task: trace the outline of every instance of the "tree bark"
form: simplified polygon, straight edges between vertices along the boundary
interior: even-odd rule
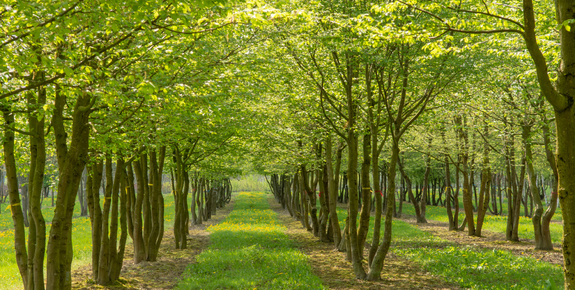
[[[468,161],[469,157],[468,148],[468,136],[467,129],[464,129],[466,123],[464,119],[460,116],[455,118],[455,123],[457,127],[457,131],[459,142],[459,150],[460,170],[463,176],[463,203],[465,214],[465,219],[467,223],[468,235],[471,236],[475,235],[475,226],[472,199],[472,194],[470,190],[469,175],[469,166]]]
[[[402,176],[405,181],[406,187],[405,191],[406,190],[409,196],[409,198],[414,208],[416,216],[417,223],[427,223],[427,221],[424,215],[422,215],[420,204],[416,199],[413,193],[412,188],[412,184],[411,180],[404,170],[403,165],[401,160],[398,160],[399,169]]]
[[[477,224],[476,228],[475,235],[480,237],[481,235],[484,218],[489,206],[489,202],[492,176],[489,161],[489,145],[487,141],[489,131],[486,124],[484,127],[484,132],[483,136],[487,139],[484,140],[483,159],[483,168],[481,174],[481,183],[478,203],[477,204]]]
[[[339,158],[335,157],[337,159],[335,168],[333,167],[332,152],[332,141],[331,136],[326,139],[326,162],[328,182],[329,206],[330,217],[330,221],[333,232],[334,246],[337,248],[339,245],[342,238],[341,227],[340,229],[339,220],[337,214],[338,183],[339,175],[339,169],[343,147],[339,146],[337,153],[336,153]]]
[[[371,264],[367,276],[367,280],[379,280],[381,276],[381,272],[383,268],[384,261],[391,244],[393,211],[394,200],[396,167],[399,157],[399,146],[397,138],[393,138],[392,153],[388,171],[388,180],[387,203],[386,202],[387,207],[385,217],[384,234],[382,242],[379,246]],[[394,136],[398,136],[399,134],[398,129]]]
[[[369,229],[370,216],[371,208],[371,202],[370,171],[371,160],[370,156],[371,152],[371,135],[368,133],[363,135],[363,159],[361,169],[361,192],[362,206],[360,216],[359,226],[357,235],[358,239],[359,254],[363,259],[363,251]]]
[[[14,242],[16,261],[23,283],[24,289],[29,289],[27,265],[28,256],[25,238],[26,236],[24,224],[24,219],[19,192],[17,167],[16,164],[14,151],[15,145],[15,135],[13,130],[4,129],[3,144],[4,160],[6,171],[6,177],[11,214],[14,226]],[[15,127],[15,119],[10,107],[5,104],[0,105],[6,126],[11,127]]]
[[[87,157],[87,153],[89,145],[89,136],[90,128],[88,123],[91,110],[94,100],[86,93],[78,96],[72,115],[72,130],[70,146],[67,146],[67,135],[64,125],[63,107],[66,102],[65,97],[61,94],[57,93],[52,121],[56,142],[58,165],[60,174],[56,204],[50,232],[47,253],[47,281],[46,288],[51,289],[71,289],[72,239],[72,217],[78,188]]]

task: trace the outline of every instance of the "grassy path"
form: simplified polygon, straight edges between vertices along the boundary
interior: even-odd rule
[[[234,209],[224,221],[214,226],[208,227],[210,233],[210,245],[208,249],[196,257],[197,262],[190,265],[185,271],[177,288],[182,289],[324,289],[319,278],[313,274],[307,257],[297,249],[295,243],[285,234],[286,228],[278,222],[276,213],[270,209],[266,195],[262,193],[240,193],[235,198]]]
[[[280,205],[270,196],[269,202],[272,209],[277,212],[280,220],[287,228],[287,233],[290,238],[296,241],[301,251],[308,255],[313,271],[323,282],[324,286],[330,289],[407,289],[458,289],[457,284],[449,283],[439,277],[428,272],[415,263],[391,253],[386,257],[384,270],[381,281],[366,281],[356,279],[351,266],[350,262],[346,261],[345,253],[335,251],[332,244],[319,242],[318,238],[304,228],[301,223],[290,216],[287,210],[282,209]],[[366,246],[364,256],[367,257],[368,251]]]

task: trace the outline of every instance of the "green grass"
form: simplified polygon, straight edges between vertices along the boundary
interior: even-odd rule
[[[505,193],[503,193],[504,195],[502,202],[503,203],[501,207],[502,211],[501,215],[506,216],[508,211],[508,207],[507,198],[505,197]],[[562,221],[562,215],[561,208],[558,206],[554,215],[552,219],[552,220],[557,221]],[[459,204],[461,209],[463,209],[463,201],[462,194],[460,191],[459,198]],[[545,211],[546,210],[548,205],[546,204],[545,200],[542,200],[543,206],[543,210]],[[523,215],[524,213],[524,208],[522,203],[521,205],[520,214]],[[501,208],[500,207],[499,203],[499,199],[497,199],[497,209]],[[550,192],[545,193],[549,196]],[[443,194],[442,198],[444,199],[445,197]],[[475,205],[475,200],[474,203]]]
[[[529,257],[521,257],[514,255],[508,251],[483,249],[474,247],[461,246],[435,236],[403,221],[393,219],[391,252],[419,264],[433,275],[440,276],[446,281],[454,283],[463,288],[480,289],[562,289],[564,279],[561,267]],[[445,209],[437,207],[435,214],[430,214],[431,207],[428,207],[428,219],[436,215],[446,218]],[[337,210],[341,228],[343,228],[347,211],[341,208]],[[367,239],[370,244],[373,236],[373,215],[370,221],[370,228]],[[407,209],[409,205],[404,204],[404,213],[408,213]]]
[[[0,289],[22,289],[22,281],[16,263],[14,251],[14,236],[13,225],[10,211],[3,211],[0,216]],[[79,203],[76,203],[74,214],[72,238],[73,243],[74,257],[72,265],[72,269],[91,263],[91,256],[92,250],[91,241],[91,227],[89,217],[80,217],[80,208]],[[172,194],[164,196],[165,204],[165,229],[173,228],[174,204],[174,200]],[[51,222],[53,215],[53,208],[49,206],[52,202],[45,199],[42,210],[47,222]],[[50,226],[48,223],[46,233],[48,237]],[[128,239],[127,243],[131,243],[131,239]],[[126,260],[132,257],[125,257]]]
[[[269,209],[266,195],[259,193],[239,193],[237,197],[233,210],[224,222],[208,228],[211,242],[209,249],[201,253],[197,258],[197,262],[188,266],[178,285],[178,289],[319,289],[323,288],[319,279],[312,273],[306,256],[299,251],[285,233],[285,227],[279,224],[273,211]]]
[[[14,251],[14,231],[11,229],[0,232],[0,289],[22,289],[22,283],[16,263]],[[91,243],[91,227],[89,217],[80,217],[75,219],[74,218],[72,237],[73,242],[74,258],[72,267],[74,268],[91,262],[91,254],[92,250]],[[51,227],[47,224],[47,237]],[[43,264],[45,268],[46,259]]]
[[[395,254],[404,257],[421,265],[432,274],[444,277],[446,281],[457,283],[461,288],[482,289],[559,289],[563,287],[563,275],[561,267],[529,257],[521,257],[514,255],[508,251],[498,250],[481,249],[468,246],[459,246],[434,236],[412,225],[395,219],[393,229],[394,234],[392,250]]]
[[[493,232],[500,233],[506,233],[507,217],[505,216],[486,215],[484,221],[483,229]],[[534,240],[534,234],[533,225],[531,219],[523,216],[518,219],[520,221],[518,234],[520,239],[527,239]],[[445,207],[435,206],[426,206],[426,218],[429,220],[434,220],[444,222],[448,222],[448,219]],[[551,238],[554,243],[560,243],[562,239],[563,229],[561,224],[552,222],[550,225]],[[411,203],[404,202],[403,207],[403,213],[410,215],[415,215],[414,209]],[[459,221],[461,223],[465,217],[464,213],[460,210]],[[557,216],[556,212],[555,216]]]
[[[256,175],[252,174],[253,175],[244,175],[239,178],[235,178],[231,179],[232,190],[235,192],[264,192],[269,191],[269,187],[267,182],[264,176],[260,175]]]
[[[10,230],[14,227],[9,206],[7,201],[6,203],[1,204],[2,210],[0,214],[0,231]],[[45,221],[48,223],[52,221],[54,213],[54,207],[51,206],[51,198],[44,198],[42,205],[42,210]],[[81,210],[80,205],[77,201],[73,213],[74,218],[80,217]]]

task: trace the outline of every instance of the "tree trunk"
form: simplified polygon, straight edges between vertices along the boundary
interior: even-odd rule
[[[370,171],[370,166],[371,160],[370,156],[371,146],[371,134],[364,134],[363,139],[363,159],[361,169],[361,192],[362,206],[360,216],[359,226],[357,235],[358,237],[358,248],[360,256],[363,258],[363,251],[365,243],[369,229],[370,215],[371,209],[371,202]]]
[[[189,188],[189,179],[187,171],[188,170],[187,161],[189,155],[187,150],[181,150],[176,146],[173,151],[173,158],[175,165],[175,175],[174,196],[175,208],[174,229],[175,245],[176,249],[184,249],[187,247],[188,227],[189,215],[187,203]]]
[[[339,220],[337,214],[338,183],[340,166],[343,147],[340,145],[336,154],[336,165],[333,169],[332,152],[332,142],[331,137],[328,137],[326,141],[326,162],[328,181],[329,207],[330,217],[330,221],[333,233],[334,245],[337,248],[339,245],[342,238],[341,227],[340,229]]]
[[[150,214],[151,228],[149,233],[150,234],[144,237],[147,241],[148,249],[147,261],[156,261],[164,231],[164,202],[161,190],[162,184],[161,177],[162,175],[166,148],[163,146],[159,148],[159,153],[152,149],[149,155],[150,159],[150,177],[149,192],[150,190],[149,199],[151,207]]]
[[[486,138],[484,142],[483,159],[483,168],[481,174],[481,183],[478,203],[477,204],[477,224],[476,228],[475,235],[480,237],[482,229],[484,218],[489,206],[489,202],[492,176],[491,173],[489,161],[489,145],[487,139],[489,135],[488,127],[486,124],[484,127],[484,132],[483,136]]]
[[[71,289],[71,284],[72,242],[72,220],[77,191],[85,164],[89,145],[89,135],[90,129],[88,121],[91,109],[95,101],[88,94],[84,93],[77,98],[72,115],[72,130],[70,146],[67,146],[67,135],[64,125],[63,108],[67,97],[57,92],[54,111],[52,121],[56,142],[57,155],[59,172],[58,193],[49,238],[47,253],[47,281],[46,288],[51,289]]]
[[[380,278],[383,267],[384,261],[391,244],[392,232],[393,206],[395,202],[394,201],[395,183],[396,167],[399,157],[399,146],[397,138],[393,138],[392,151],[391,159],[389,164],[388,177],[387,207],[386,211],[384,229],[384,235],[381,243],[378,247],[377,251],[370,266],[369,272],[367,276],[367,280],[379,280]],[[399,136],[399,132],[395,132],[394,136]]]
[[[349,108],[350,112],[354,112],[349,119],[350,123],[350,127],[347,132],[348,158],[348,169],[347,167],[348,177],[349,203],[348,212],[349,232],[350,248],[353,267],[356,279],[364,279],[366,275],[362,262],[362,256],[360,252],[359,241],[357,234],[357,219],[359,203],[358,202],[358,179],[357,175],[358,159],[358,137],[353,127],[355,126],[355,109]],[[350,104],[348,105],[355,106]]]
[[[445,175],[445,194],[446,204],[445,202],[449,223],[449,230],[457,230],[458,225],[457,222],[458,217],[457,216],[457,210],[455,214],[453,212],[452,206],[454,203],[454,199],[455,199],[451,185],[451,175],[450,170],[449,157],[448,153],[445,153],[444,161]],[[446,144],[445,137],[445,130],[441,133],[444,144]],[[449,152],[447,146],[446,147],[446,152]]]
[[[411,180],[404,170],[403,165],[401,160],[398,160],[399,169],[402,176],[405,181],[406,189],[404,189],[408,192],[409,198],[414,208],[416,216],[417,223],[427,223],[426,217],[422,215],[420,205],[413,193],[412,188],[412,184]]]
[[[24,219],[19,192],[18,177],[14,151],[15,145],[15,135],[13,130],[4,129],[3,144],[4,156],[4,160],[6,171],[6,176],[11,214],[14,225],[14,242],[16,261],[23,283],[24,289],[29,289],[27,265],[28,256],[26,246],[26,236],[24,224]],[[15,126],[15,119],[10,107],[3,103],[0,107],[2,111],[6,126],[11,127]]]
[[[99,285],[111,285],[119,278],[122,266],[127,235],[127,215],[126,217],[127,194],[125,170],[125,163],[122,158],[118,158],[114,175],[112,165],[112,158],[107,155],[106,160],[105,171],[106,181],[103,208],[99,207],[99,198],[100,180],[102,177],[102,163],[93,166],[92,174],[93,176],[88,179],[92,182],[88,193],[89,197],[89,205],[93,239],[92,242],[93,253],[92,260],[92,270],[94,278]],[[118,218],[120,221],[120,228],[121,234],[118,242]]]
[[[93,280],[97,281],[99,276],[98,273],[99,269],[101,242],[102,214],[100,203],[99,193],[103,172],[103,161],[95,162],[94,163],[89,170],[86,185],[87,183],[87,201],[92,231],[92,272]]]
[[[329,218],[329,210],[328,206],[329,198],[327,187],[329,182],[327,172],[327,167],[324,163],[321,170],[322,171],[318,170],[320,190],[319,194],[320,204],[321,210],[320,208],[319,227],[319,235],[320,241],[325,242],[330,242],[327,231]]]
[[[470,190],[469,173],[469,166],[468,161],[469,157],[468,148],[468,136],[467,129],[463,128],[466,126],[466,120],[459,116],[455,118],[455,123],[457,127],[457,130],[459,142],[459,161],[460,170],[463,176],[463,203],[465,214],[465,219],[467,222],[468,235],[471,236],[475,235],[475,226],[474,219],[472,194]]]
[[[381,230],[381,223],[383,199],[382,187],[380,182],[379,159],[380,152],[383,147],[384,141],[378,147],[378,134],[372,132],[377,132],[376,125],[372,121],[371,132],[371,143],[372,141],[371,147],[372,169],[373,189],[375,196],[375,206],[374,227],[374,231],[371,245],[368,258],[368,263],[371,268],[374,258],[377,251],[380,240]]]

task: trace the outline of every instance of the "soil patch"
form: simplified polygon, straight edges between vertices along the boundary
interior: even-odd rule
[[[366,281],[356,279],[350,262],[346,261],[345,253],[341,253],[334,249],[333,244],[320,242],[318,238],[304,228],[301,223],[290,216],[288,210],[283,210],[279,204],[271,197],[269,201],[271,208],[278,213],[278,218],[287,228],[286,232],[292,240],[296,241],[299,248],[302,252],[308,256],[314,274],[318,276],[323,282],[323,285],[330,289],[451,289],[459,289],[457,285],[451,284],[446,282],[439,277],[434,276],[417,265],[407,260],[396,256],[390,252],[386,257],[381,281]],[[369,251],[366,249],[364,256],[367,257]]]
[[[132,259],[133,248],[131,243],[126,245],[126,251],[120,280],[117,285],[107,286],[102,286],[94,284],[92,280],[91,268],[91,264],[80,267],[72,272],[72,289],[173,289],[177,284],[181,275],[189,264],[196,262],[196,256],[208,247],[209,241],[209,233],[205,230],[208,226],[216,224],[226,218],[233,208],[233,198],[232,201],[223,208],[218,210],[216,215],[212,216],[210,220],[204,222],[200,225],[191,225],[190,230],[190,235],[188,239],[188,248],[183,250],[176,250],[173,232],[171,228],[165,231],[158,257],[157,262],[142,262],[135,265]]]

